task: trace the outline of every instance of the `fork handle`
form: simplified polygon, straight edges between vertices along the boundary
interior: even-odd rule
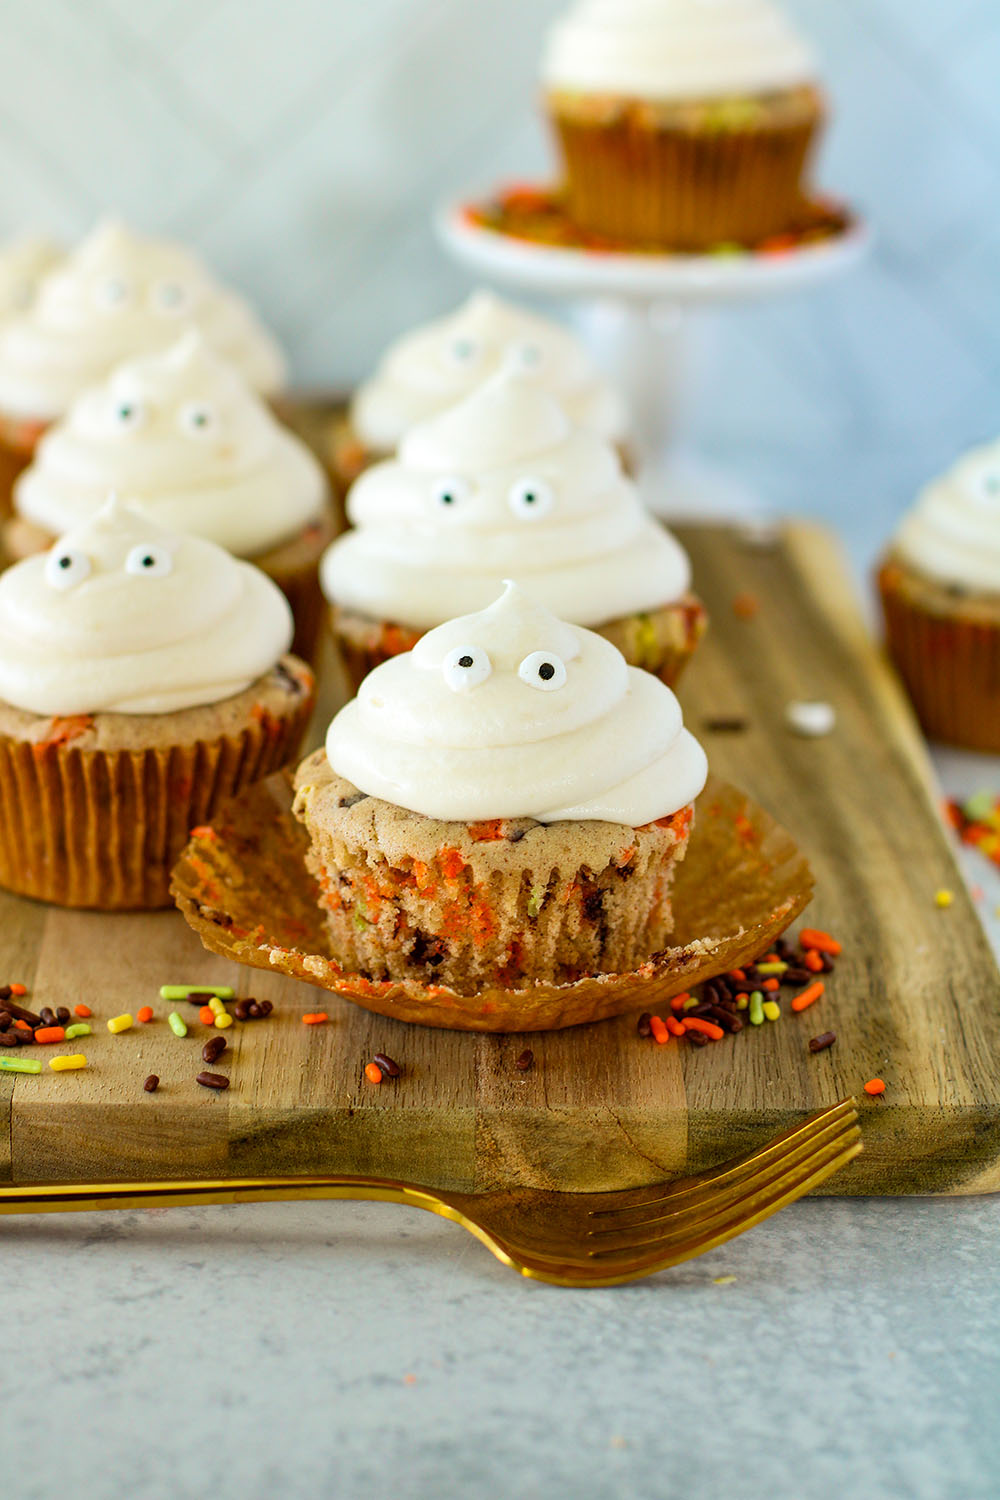
[[[85,1184],[81,1183],[0,1185],[0,1215],[24,1213],[60,1213],[115,1209],[301,1200],[346,1199],[382,1201],[406,1204],[458,1221],[458,1213],[448,1202],[425,1189],[399,1181],[348,1175],[318,1176],[289,1176],[250,1178],[224,1178],[200,1180],[173,1179]]]

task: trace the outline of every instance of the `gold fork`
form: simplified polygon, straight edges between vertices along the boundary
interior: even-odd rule
[[[809,1117],[756,1152],[698,1176],[636,1189],[591,1194],[521,1189],[480,1194],[445,1193],[404,1182],[344,1175],[7,1186],[0,1186],[0,1214],[85,1211],[112,1208],[322,1199],[358,1199],[395,1202],[423,1209],[463,1225],[501,1261],[524,1276],[564,1286],[597,1287],[633,1281],[699,1255],[728,1241],[816,1188],[859,1153],[861,1143],[854,1100],[847,1099]]]

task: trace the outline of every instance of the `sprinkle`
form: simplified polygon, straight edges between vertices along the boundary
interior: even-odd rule
[[[773,959],[755,964],[756,972],[761,975],[771,977],[783,975],[789,966],[785,961]],[[744,979],[746,975],[740,974],[739,978]]]
[[[219,1029],[225,1029],[233,1025],[233,1018],[227,1011],[223,1011],[215,1015],[215,1026]]]
[[[821,737],[830,734],[835,727],[836,715],[833,706],[828,702],[820,700],[813,701],[790,701],[785,707],[785,718],[787,726],[795,733],[803,737]]]
[[[742,733],[748,729],[749,725],[747,718],[734,715],[710,718],[703,721],[703,727],[706,731],[714,733]]]
[[[81,1054],[57,1056],[49,1060],[49,1067],[54,1071],[64,1071],[81,1069],[87,1067],[87,1058]]]
[[[746,972],[742,969],[738,968],[728,972],[726,977],[737,982],[744,982],[746,978]]]
[[[210,1026],[214,1024],[215,1018],[215,1012],[207,1005],[200,1008],[199,1013],[199,1020],[204,1024]]]
[[[302,1016],[302,1023],[312,1026],[322,1024],[329,1020],[328,1012],[319,1012],[317,1013],[307,1013]]]
[[[791,1007],[794,1012],[798,1013],[806,1009],[818,1000],[824,991],[824,984],[823,980],[817,980],[793,998],[791,1002]]]
[[[827,1031],[816,1036],[810,1039],[808,1043],[808,1048],[811,1053],[817,1053],[827,1049],[833,1045],[836,1040],[836,1034],[832,1031]]]
[[[65,1029],[60,1026],[50,1026],[35,1029],[34,1036],[35,1042],[42,1045],[62,1042],[65,1038]]]
[[[222,985],[203,985],[199,986],[183,985],[163,985],[160,989],[160,997],[165,1000],[185,1000],[195,997],[212,997],[224,999],[233,999],[234,991],[230,986]]]
[[[215,1035],[205,1044],[202,1050],[202,1058],[208,1064],[214,1064],[226,1049],[227,1045],[225,1038],[219,1035]]]
[[[822,959],[818,951],[814,949],[810,949],[804,954],[803,965],[809,972],[818,973],[823,971],[823,966]]]
[[[762,1024],[764,1020],[763,1005],[763,996],[761,991],[755,990],[749,995],[749,1020],[751,1025],[758,1026]]]
[[[781,1019],[781,1009],[777,1002],[773,1000],[767,1000],[763,1002],[762,1010],[764,1015],[768,1021],[773,1022]]]
[[[713,1284],[720,1286],[727,1286],[735,1283],[737,1279],[735,1275],[728,1274],[713,1278]]]
[[[952,891],[944,888],[937,890],[934,898],[936,906],[940,908],[946,908],[950,907],[954,899]]]
[[[636,1027],[638,1035],[642,1038],[648,1038],[652,1035],[651,1028],[651,1017],[649,1012],[642,1012],[638,1018]]]
[[[780,988],[779,980],[776,978],[768,978],[763,981],[762,985],[762,989],[772,993]]]
[[[840,955],[842,951],[842,945],[828,933],[818,929],[804,928],[800,933],[800,943],[803,948],[815,950],[835,957]]]
[[[398,1065],[383,1054],[376,1054],[374,1061],[385,1077],[399,1077],[401,1070]],[[534,1064],[534,1055],[531,1049],[525,1049],[514,1062],[515,1068],[521,1071],[528,1071]]]
[[[160,1081],[158,1075],[151,1074],[144,1080],[143,1089],[145,1092],[152,1093],[157,1090]]]
[[[689,992],[685,992],[671,998],[669,1003],[672,1010],[676,1012],[680,1011],[691,998]]]
[[[92,1014],[91,1008],[85,1004],[81,1003],[74,1006],[74,1014],[83,1019],[91,1018]]]
[[[213,997],[208,1000],[207,1005],[212,1011],[214,1016],[217,1017],[227,1013],[226,1009],[222,1001],[217,997]]]
[[[26,986],[21,983],[11,983],[9,987],[11,995],[18,998],[26,996],[28,992]]]
[[[77,1022],[65,1028],[65,1040],[71,1040],[81,1036],[92,1034],[92,1028],[87,1022]]]
[[[28,1074],[39,1074],[42,1070],[42,1064],[40,1060],[20,1057],[12,1057],[2,1056],[0,1060],[0,1071]]]
[[[153,1020],[154,1013],[151,1007],[147,1005],[140,1008],[137,1013],[137,1020],[141,1023],[147,1023]]]
[[[206,1088],[217,1090],[224,1090],[230,1087],[230,1079],[226,1076],[205,1071],[201,1071],[196,1077],[196,1082]]]
[[[169,1013],[167,1020],[171,1030],[176,1037],[183,1038],[188,1035],[188,1028],[186,1023],[177,1011],[173,1011]]]
[[[682,1008],[685,1012],[693,1008],[697,1008],[701,1002],[697,997],[687,996],[684,1001]]]
[[[720,1040],[724,1037],[725,1033],[722,1027],[714,1023],[701,1018],[687,1017],[683,1023],[686,1032],[696,1031],[716,1041]]]
[[[758,598],[753,593],[746,592],[738,594],[733,600],[732,607],[734,615],[743,620],[751,620],[757,615],[760,605]]]
[[[382,1071],[374,1061],[367,1064],[364,1070],[365,1077],[373,1084],[381,1084],[383,1077]]]
[[[749,997],[748,993],[740,992],[734,998],[738,1010],[747,1010],[749,1003]]]
[[[868,1080],[864,1085],[864,1090],[869,1096],[876,1097],[880,1096],[885,1093],[886,1086],[884,1081],[880,1078],[875,1078]]]
[[[125,1013],[107,1021],[107,1029],[114,1034],[118,1034],[131,1028],[133,1024],[133,1018],[131,1014]]]
[[[686,1035],[687,1026],[675,1017],[671,1015],[666,1018],[665,1024],[669,1032],[673,1035],[678,1037]]]
[[[650,1019],[650,1026],[652,1035],[658,1044],[664,1044],[670,1039],[670,1032],[661,1017],[657,1015],[653,1015]]]

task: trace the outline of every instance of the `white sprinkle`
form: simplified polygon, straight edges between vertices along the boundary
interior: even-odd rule
[[[832,705],[825,701],[791,701],[786,705],[785,716],[788,727],[797,734],[808,737],[817,737],[829,734],[835,726],[836,718],[835,711]]]

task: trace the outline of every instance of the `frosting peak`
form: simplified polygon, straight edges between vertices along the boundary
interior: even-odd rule
[[[96,516],[63,538],[47,553],[27,558],[0,575],[0,698],[28,712],[63,716],[95,712],[158,713],[219,701],[242,691],[277,662],[292,640],[291,614],[283,595],[261,572],[208,542],[171,533],[112,497]]]
[[[110,489],[115,489],[167,527],[205,537],[242,556],[256,556],[282,543],[324,512],[327,488],[322,469],[304,443],[277,420],[236,369],[217,355],[197,328],[191,328],[166,350],[117,365],[103,384],[87,389],[42,439],[32,464],[15,485],[15,505],[22,516],[56,536],[96,513]]]
[[[685,729],[676,697],[657,677],[628,666],[614,645],[597,635],[560,621],[510,582],[501,597],[483,612],[447,622],[424,636],[413,651],[384,662],[365,679],[357,697],[334,718],[327,735],[327,755],[332,769],[369,794],[430,817],[453,820],[531,817],[545,823],[571,819],[600,820],[638,826],[672,814],[692,801],[704,784],[708,766],[703,750]]]
[[[158,350],[175,341],[179,330],[192,324],[201,330],[209,344],[243,371],[250,383],[263,393],[274,393],[284,381],[284,362],[276,344],[240,297],[219,285],[195,255],[170,242],[141,237],[114,220],[100,223],[76,250],[42,281],[36,301],[25,315],[11,323],[0,337],[0,410],[45,419],[58,417],[82,390],[105,377],[114,364],[138,354]]]
[[[661,607],[683,596],[691,579],[688,559],[674,538],[646,512],[613,447],[592,433],[574,426],[552,396],[529,376],[507,366],[451,410],[409,430],[396,458],[365,470],[350,492],[347,509],[355,530],[337,540],[325,555],[321,572],[325,590],[334,603],[362,614],[425,630],[451,615],[481,610],[495,597],[503,577],[515,577],[557,615],[583,625],[602,624],[638,610]]]
[[[561,326],[480,289],[451,314],[407,334],[387,351],[373,376],[358,391],[352,405],[352,422],[362,444],[377,452],[393,452],[408,429],[459,402],[501,368],[511,367],[530,377],[559,400],[574,421],[612,442],[622,440],[627,426],[624,405],[619,395],[596,369],[580,342]]]
[[[1000,440],[972,449],[949,470],[924,488],[911,512],[904,518],[895,539],[895,548],[916,570],[937,581],[975,591],[1000,594]]]

